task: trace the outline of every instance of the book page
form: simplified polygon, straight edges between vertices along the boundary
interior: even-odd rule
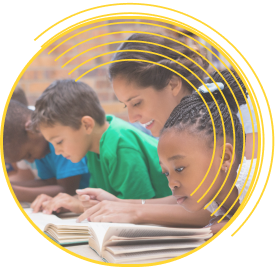
[[[81,223],[76,223],[76,219],[61,219],[54,215],[53,214],[49,215],[42,213],[43,212],[33,213],[33,209],[29,208],[24,210],[33,222],[43,231],[50,237],[55,239],[59,244],[68,243],[74,243],[74,240],[79,241],[88,241],[89,234],[88,231],[88,224],[87,219]]]
[[[40,229],[40,230],[44,231],[45,226],[49,223],[58,223],[62,221],[63,220],[54,215],[48,215],[41,212],[37,213],[33,213],[33,210],[30,208],[26,208],[28,209],[24,209],[24,210],[29,217]]]
[[[162,244],[170,243],[175,242],[173,243],[184,242],[192,242],[203,241],[203,239],[190,239],[192,238],[187,239],[179,238],[181,239],[176,239],[176,237],[173,237],[173,239],[165,237],[161,238],[163,239],[149,239],[151,238],[143,239],[131,239],[125,240],[127,239],[121,240],[115,239],[111,239],[108,241],[104,243],[104,247],[111,246],[121,246],[132,245],[151,244],[157,244],[164,243]]]
[[[88,239],[90,235],[88,229],[88,224],[86,223],[76,223],[74,219],[74,223],[72,220],[65,221],[67,220],[63,220],[60,222],[52,223],[48,223],[44,228],[44,232],[50,237],[55,239],[58,243],[63,244],[71,243],[88,242]]]
[[[54,227],[58,230],[72,230],[70,231],[79,230],[87,230],[85,231],[89,232],[88,223],[84,222],[80,223],[76,223],[76,221],[72,221],[71,219],[69,220],[62,220],[52,223],[52,222],[47,224],[45,228],[45,229],[49,227]]]
[[[101,223],[89,222],[89,230],[94,239],[98,241],[98,246],[94,249],[101,255],[104,250],[104,244],[113,236],[117,236],[119,240],[122,236],[122,238],[127,238],[134,239],[144,237],[151,238],[152,239],[161,238],[161,236],[171,236],[171,238],[181,236],[187,238],[201,239],[202,238],[210,237],[210,228],[174,228],[158,226],[140,225],[124,223],[125,224],[117,223]],[[196,237],[193,235],[199,235]]]
[[[103,250],[103,244],[105,237],[106,234],[109,229],[109,228],[118,226],[125,227],[135,227],[135,225],[133,224],[129,224],[105,223],[89,222],[88,225],[90,234],[94,239],[97,244],[97,247],[93,247],[99,255],[101,255]]]
[[[185,236],[169,236],[147,237],[130,237],[132,238],[124,237],[112,236],[109,240],[104,243],[105,245],[113,241],[130,241],[149,240],[153,241],[170,240],[176,240],[180,239],[193,240],[206,239],[211,237],[212,235],[212,233],[204,235]]]
[[[132,239],[143,237],[151,237],[174,236],[182,236],[207,235],[211,232],[210,228],[174,228],[155,226],[139,225],[125,226],[115,225],[110,228],[105,237],[104,243],[105,242],[107,241],[113,236],[121,237],[126,238],[134,238]]]
[[[58,233],[54,230],[50,228],[47,228],[49,229],[45,232],[49,234],[60,242],[60,241],[70,239],[84,239],[88,240],[89,236],[89,234],[87,233],[76,233],[62,234]]]
[[[202,240],[204,241],[181,242],[173,242],[150,244],[131,245],[115,246],[106,246],[106,248],[105,249],[115,255],[119,254],[130,253],[138,252],[151,251],[167,249],[176,249],[191,248],[195,248],[203,244],[206,241]]]
[[[158,259],[162,258],[171,258],[179,256],[184,254],[188,252],[193,249],[174,249],[172,250],[165,250],[153,251],[141,252],[124,254],[114,255],[107,251],[104,252],[103,255],[106,260],[111,263],[124,263],[128,262],[132,263],[138,261],[154,259],[157,259],[159,261]]]

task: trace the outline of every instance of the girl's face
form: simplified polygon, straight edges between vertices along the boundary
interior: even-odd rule
[[[204,198],[198,203],[197,202],[207,190],[213,181],[220,165],[222,154],[222,146],[218,143],[216,147],[214,160],[211,168],[205,180],[198,190],[191,197],[191,193],[196,189],[203,179],[208,169],[212,158],[213,148],[208,146],[206,137],[200,133],[192,134],[185,131],[177,132],[174,128],[164,133],[159,140],[158,149],[159,158],[163,173],[167,176],[170,188],[179,205],[182,205],[187,211],[194,212],[203,209],[206,205],[215,195],[219,189],[225,176],[225,171],[220,171],[219,175],[214,184]]]
[[[171,113],[174,108],[179,104],[181,99],[184,96],[180,96],[180,91],[177,92],[173,86],[171,83],[163,89],[158,91],[153,87],[142,88],[133,83],[128,82],[125,78],[121,76],[116,76],[112,82],[114,91],[119,101],[125,104],[125,105],[128,110],[129,119],[130,123],[139,122],[144,125],[147,129],[151,131],[152,135],[158,137],[160,132]]]

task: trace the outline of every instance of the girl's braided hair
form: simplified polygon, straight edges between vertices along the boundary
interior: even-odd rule
[[[212,142],[213,140],[213,127],[210,115],[205,104],[196,91],[190,95],[183,98],[178,106],[175,107],[161,132],[161,135],[169,129],[175,129],[179,131],[189,129],[196,133],[204,131],[207,136],[211,137]],[[235,146],[237,159],[241,159],[243,144],[243,132],[241,123],[237,115],[238,107],[232,94],[229,88],[220,75],[215,71],[211,76],[216,82],[220,82],[224,84],[224,88],[222,91],[231,110],[231,116],[229,112],[226,103],[218,90],[212,93],[216,100],[222,115],[225,128],[226,137],[229,137],[233,139],[233,130],[231,118],[233,118],[236,141]],[[239,77],[236,77],[237,81],[233,78],[232,74],[227,70],[220,72],[229,85],[233,92],[239,105],[247,104],[242,92],[238,84],[239,83],[246,97],[248,96],[245,86]],[[223,137],[223,130],[221,118],[217,107],[209,92],[205,93],[201,93],[209,108],[214,121],[215,130],[217,139]],[[211,83],[211,78],[206,82]]]

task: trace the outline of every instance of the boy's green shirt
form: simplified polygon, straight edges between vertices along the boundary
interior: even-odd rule
[[[158,141],[152,137],[140,131],[130,124],[112,115],[106,115],[106,119],[110,125],[103,135],[100,141],[100,155],[93,152],[87,152],[88,167],[91,174],[90,183],[90,187],[95,188],[101,188],[122,199],[141,199],[160,198],[168,196],[172,194],[168,186],[168,182],[166,176],[162,174],[157,151],[157,145]]]

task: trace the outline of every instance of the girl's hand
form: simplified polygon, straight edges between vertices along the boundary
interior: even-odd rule
[[[213,234],[214,235],[219,231],[220,231],[225,224],[230,220],[226,219],[222,220],[219,224],[218,221],[223,216],[218,216],[210,220],[209,224],[203,228],[205,228],[210,227]]]
[[[102,189],[86,188],[87,189],[77,190],[76,191],[76,192],[81,203],[85,210],[96,205],[100,202],[105,200],[112,201],[116,202],[120,200],[121,199],[119,199],[113,195],[107,192]]]
[[[78,217],[77,222],[80,222],[86,219],[88,219],[88,221],[95,222],[103,222],[126,223],[137,223],[138,214],[139,210],[139,205],[133,204],[115,202],[103,200],[94,206],[86,210],[82,215]]]
[[[75,197],[69,195],[65,193],[59,193],[57,196],[48,201],[46,201],[42,203],[42,207],[43,213],[47,214],[51,214],[53,212],[59,213],[64,212],[70,211],[76,213],[80,213],[84,212],[84,209],[81,203],[78,199],[76,195]]]
[[[40,211],[42,211],[42,205],[43,203],[52,199],[53,198],[45,194],[40,194],[32,203],[30,207],[32,208],[34,213],[36,213]]]

